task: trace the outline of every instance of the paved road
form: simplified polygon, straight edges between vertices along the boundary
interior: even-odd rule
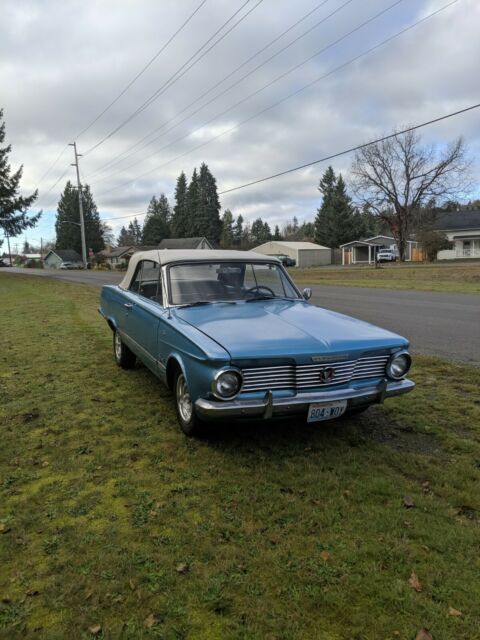
[[[351,315],[384,327],[408,337],[414,351],[435,355],[448,359],[480,366],[480,296],[475,295],[364,288],[312,285],[312,302],[320,306]],[[2,268],[2,273],[20,273],[24,275],[35,275],[100,286],[104,284],[117,284],[123,277],[123,273],[84,271],[52,271]]]

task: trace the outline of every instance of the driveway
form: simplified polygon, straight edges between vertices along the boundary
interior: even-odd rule
[[[437,356],[454,361],[480,366],[480,296],[463,294],[395,290],[373,288],[364,288],[312,285],[312,302],[317,305],[356,317],[381,326],[408,337],[414,351]],[[27,269],[5,268],[0,272],[45,277],[92,285],[100,287],[104,284],[118,284],[123,277],[124,273],[87,271],[56,271],[36,269]]]

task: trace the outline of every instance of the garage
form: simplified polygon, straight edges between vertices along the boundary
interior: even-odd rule
[[[327,265],[331,264],[332,260],[331,256],[332,252],[330,248],[310,242],[280,241],[269,241],[252,249],[253,251],[267,255],[287,255],[295,260],[297,267],[306,267]]]

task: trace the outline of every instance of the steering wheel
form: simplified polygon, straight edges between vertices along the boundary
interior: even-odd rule
[[[268,292],[272,297],[276,296],[275,292],[270,288],[268,286],[262,285],[257,285],[250,287],[246,292],[247,294],[252,293],[260,293],[260,290],[264,290]]]

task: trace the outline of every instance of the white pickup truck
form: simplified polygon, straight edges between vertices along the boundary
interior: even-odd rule
[[[395,252],[393,250],[387,249],[383,249],[378,252],[376,256],[376,260],[378,263],[383,262],[394,262],[397,260],[397,256]]]

